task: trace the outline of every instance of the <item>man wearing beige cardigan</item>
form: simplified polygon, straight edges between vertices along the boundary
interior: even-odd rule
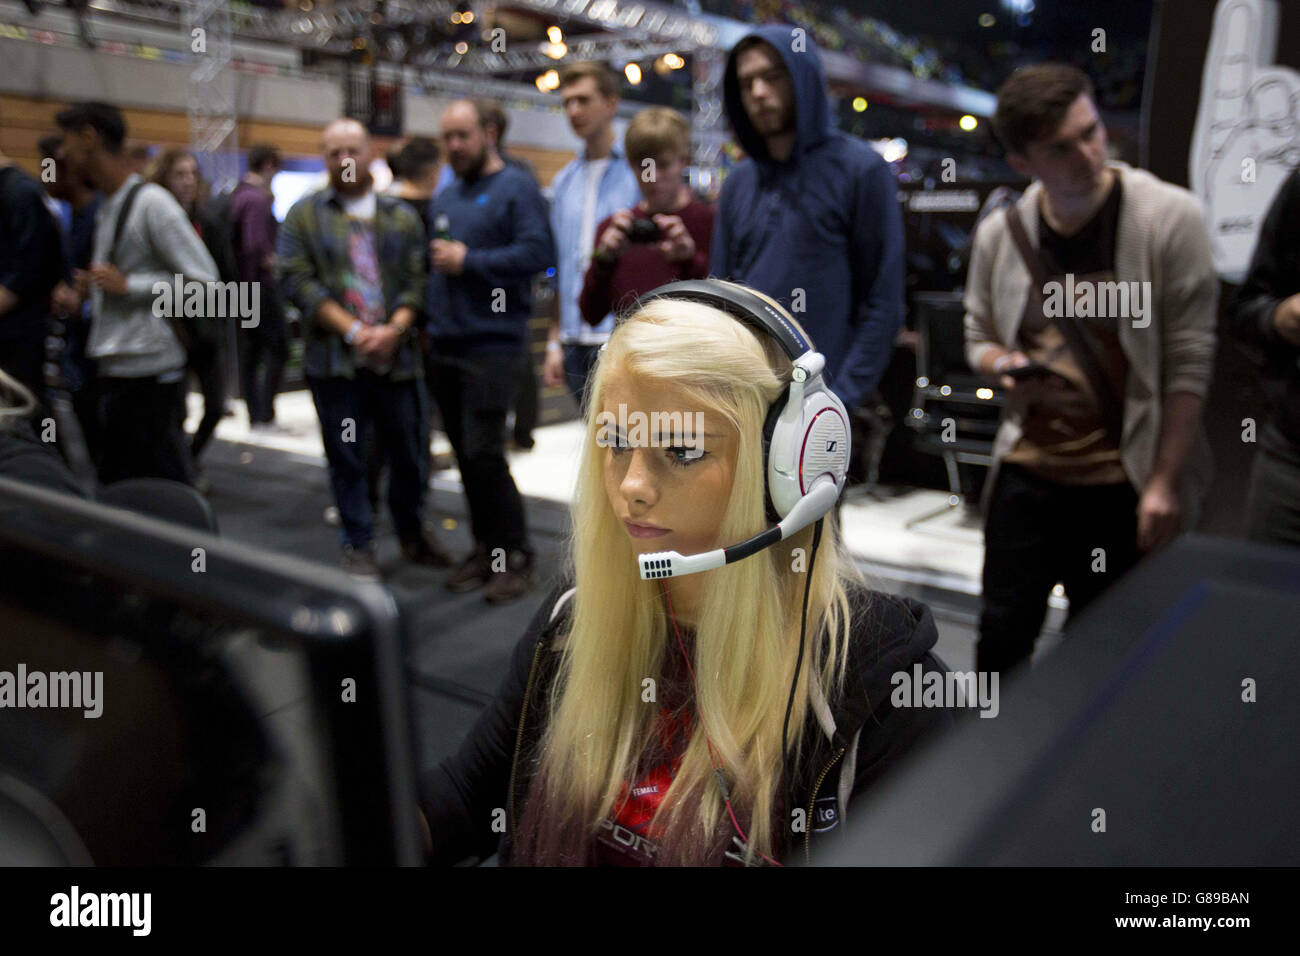
[[[1107,158],[1107,138],[1086,75],[1071,66],[1043,64],[1020,69],[999,89],[994,125],[1013,169],[1034,181],[1018,202],[989,216],[977,230],[964,300],[967,357],[972,367],[998,380],[1008,397],[985,490],[985,558],[977,669],[1008,670],[1031,655],[1053,586],[1063,581],[1073,616],[1140,559],[1194,522],[1212,467],[1199,416],[1212,374],[1218,289],[1205,222],[1198,201],[1189,191]]]

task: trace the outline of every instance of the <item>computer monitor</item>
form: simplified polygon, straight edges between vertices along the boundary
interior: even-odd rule
[[[408,709],[403,678],[407,634],[394,599],[384,586],[356,581],[337,570],[234,543],[203,533],[0,477],[0,863],[378,865],[421,862]]]
[[[965,715],[960,725],[914,754],[875,790],[849,809],[842,839],[813,860],[823,865],[1200,866],[1296,866],[1300,861],[1295,793],[1300,786],[1300,699],[1292,690],[1300,662],[1300,549],[1188,534],[1137,566],[1070,624],[1064,641],[1039,665],[1003,680],[996,719]]]

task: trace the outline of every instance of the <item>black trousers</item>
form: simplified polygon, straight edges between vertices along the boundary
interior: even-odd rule
[[[1059,484],[1037,476],[1017,466],[1004,464],[999,470],[986,523],[982,607],[976,657],[977,671],[1007,671],[1029,658],[1045,617],[1050,593],[1058,582],[1064,583],[1072,618],[1138,562],[1136,509],[1139,497],[1130,483],[1084,486]]]
[[[188,354],[187,367],[197,378],[204,403],[204,413],[191,439],[191,455],[196,461],[210,440],[224,413],[226,395],[225,350],[221,342],[214,337],[209,339],[199,339],[192,344]],[[186,410],[183,403],[181,412],[183,421]]]
[[[537,424],[539,412],[539,403],[538,386],[534,368],[531,342],[526,344],[521,358],[518,394],[515,405],[515,420],[513,430],[513,436],[519,445],[527,447],[532,441],[532,432]]]
[[[239,368],[241,393],[246,403],[251,424],[269,424],[274,418],[274,400],[282,384],[285,366],[289,354],[286,321],[274,293],[269,292],[269,283],[262,283],[263,298],[261,314],[257,325],[250,328],[238,327],[237,332]]]
[[[1261,444],[1256,453],[1252,467],[1247,504],[1247,536],[1252,540],[1277,544],[1300,545],[1300,466],[1293,461],[1275,454]]]
[[[505,454],[506,411],[513,407],[519,378],[519,357],[516,351],[460,357],[435,355],[431,390],[438,405],[442,421],[460,469],[476,545],[489,553],[496,548],[529,551],[523,502],[510,473]]]
[[[162,384],[154,378],[122,378],[100,377],[98,381],[102,403],[102,421],[100,451],[97,467],[100,483],[105,485],[128,478],[157,477],[192,484],[192,465],[180,415],[185,386],[183,380]]]

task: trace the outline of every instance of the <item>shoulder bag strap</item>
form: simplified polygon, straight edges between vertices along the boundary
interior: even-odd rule
[[[108,261],[116,267],[118,249],[122,234],[138,193],[145,184],[137,181],[129,188],[115,222],[112,242],[109,250]],[[173,315],[168,315],[167,320],[172,331],[183,350],[188,354],[191,348],[191,337],[185,330],[182,323]],[[173,312],[180,305],[174,304]]]
[[[137,182],[130,187],[124,198],[114,226],[112,241],[108,253],[108,261],[116,266],[118,250],[122,234],[138,193],[144,182]]]
[[[1052,320],[1060,330],[1091,386],[1097,401],[1104,425],[1116,445],[1120,445],[1122,438],[1122,408],[1109,380],[1102,369],[1099,358],[1084,333],[1073,318],[1064,313]],[[1031,296],[1041,305],[1050,276],[1039,253],[1031,245],[1016,206],[1012,204],[1005,209],[1009,229],[1022,259],[1029,270],[1033,281]]]

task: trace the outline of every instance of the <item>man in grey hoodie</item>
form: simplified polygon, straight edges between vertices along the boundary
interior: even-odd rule
[[[127,126],[120,110],[106,103],[77,103],[57,114],[69,167],[76,173],[82,173],[104,196],[98,215],[90,270],[78,274],[78,287],[91,298],[93,319],[86,354],[97,361],[104,398],[101,455],[97,465],[101,484],[133,477],[158,477],[191,483],[192,467],[179,412],[183,407],[186,352],[168,317],[155,309],[154,284],[195,281],[205,283],[218,281],[217,267],[176,199],[163,187],[145,182],[131,170],[123,148]],[[130,196],[132,200],[119,229],[119,221]]]

